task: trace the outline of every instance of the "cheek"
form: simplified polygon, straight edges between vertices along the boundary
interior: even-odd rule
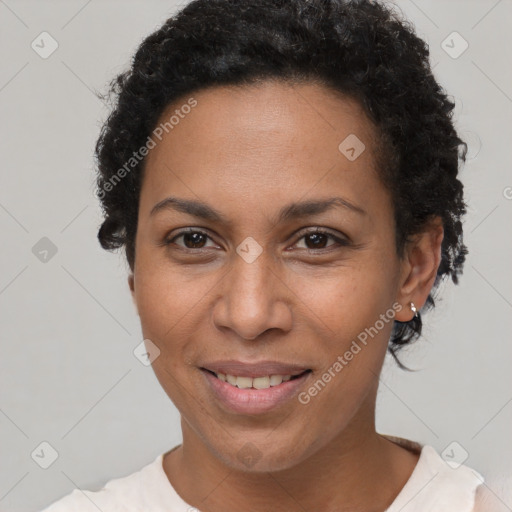
[[[306,270],[289,275],[287,285],[294,292],[296,306],[303,311],[304,315],[317,323],[320,329],[325,328],[324,334],[332,341],[333,349],[342,350],[344,344],[357,337],[360,332],[373,325],[392,305],[395,297],[395,265],[393,259],[384,255],[382,250],[377,256],[376,251],[365,253],[336,268]]]
[[[300,279],[295,279],[296,289],[300,291],[300,302],[306,306],[303,311],[309,311],[308,315],[324,333],[317,338],[315,344],[324,366],[318,372],[314,386],[308,389],[302,403],[308,403],[315,409],[314,418],[321,414],[330,404],[340,411],[348,411],[354,409],[374,383],[382,365],[386,352],[394,320],[394,274],[393,259],[373,257],[370,253],[360,264],[347,267],[329,275],[301,278],[304,285],[308,281],[315,286],[299,286]]]
[[[185,269],[178,270],[173,269],[170,265],[153,260],[140,258],[140,264],[135,274],[135,287],[138,310],[144,334],[151,334],[156,338],[164,341],[171,337],[177,340],[176,333],[181,332],[190,322],[190,316],[196,315],[204,305],[208,291],[214,284],[213,279],[198,278]]]
[[[182,274],[169,272],[150,265],[144,267],[140,265],[135,286],[141,327],[144,339],[149,339],[157,346],[160,352],[157,358],[153,360],[152,365],[153,370],[162,388],[180,412],[187,416],[191,414],[190,399],[190,393],[183,390],[193,389],[193,379],[195,375],[191,374],[187,365],[193,354],[194,325],[198,325],[191,319],[197,315],[201,305],[199,293],[194,292],[194,284],[188,283]]]

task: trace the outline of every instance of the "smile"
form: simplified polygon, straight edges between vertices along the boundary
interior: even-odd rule
[[[262,414],[279,408],[290,402],[295,403],[292,398],[296,396],[305,385],[312,372],[309,368],[298,374],[292,375],[273,374],[250,377],[223,373],[201,368],[201,372],[213,399],[225,412],[249,415]]]
[[[308,370],[297,375],[270,375],[254,377],[254,378],[214,372],[206,369],[220,380],[240,389],[247,389],[251,388],[256,389],[267,389],[271,387],[277,386],[284,382],[295,379],[299,377],[310,370]]]

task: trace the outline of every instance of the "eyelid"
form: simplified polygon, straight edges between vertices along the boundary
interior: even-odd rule
[[[333,232],[330,229],[317,226],[309,226],[300,229],[292,236],[297,237],[297,239],[294,244],[295,245],[306,236],[313,234],[321,234],[331,238],[340,246],[347,246],[351,244],[350,238],[343,233]],[[170,245],[177,239],[188,233],[196,233],[204,235],[213,242],[216,243],[210,234],[208,229],[196,227],[186,227],[188,228],[183,228],[171,237],[169,236],[164,237],[163,241],[159,245],[163,246]],[[190,249],[185,247],[178,246],[185,250],[194,252],[208,249],[212,247],[206,247],[194,249]],[[315,252],[320,252],[329,248],[328,246],[327,248],[311,249],[306,248],[305,250]]]
[[[351,245],[351,241],[349,237],[342,233],[334,232],[327,228],[319,227],[313,226],[315,227],[304,228],[300,230],[295,234],[298,236],[297,240],[294,245],[295,245],[306,236],[314,234],[321,234],[331,238],[336,242],[339,246],[346,246]],[[311,249],[307,248],[303,250],[313,252],[320,252],[323,250],[330,250],[330,245],[329,247],[317,249]]]
[[[328,228],[319,227],[315,226],[311,226],[300,229],[296,234],[297,236],[299,235],[302,237],[308,235],[317,233],[327,235],[339,240],[344,240],[348,242],[350,241],[349,237],[342,232],[334,231]]]
[[[201,234],[205,236],[210,240],[216,243],[210,233],[208,229],[204,228],[194,227],[181,228],[175,235],[169,236],[171,235],[166,235],[161,243],[157,244],[161,246],[171,245],[176,239],[181,237],[184,235],[191,233],[196,233]],[[205,248],[195,249],[189,249],[185,247],[180,246],[182,249],[192,251],[199,251]]]

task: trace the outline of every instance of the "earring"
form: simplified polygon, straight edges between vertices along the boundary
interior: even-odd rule
[[[412,301],[410,304],[410,308],[413,313],[414,313],[414,317],[412,318],[418,318],[419,315],[416,307]]]

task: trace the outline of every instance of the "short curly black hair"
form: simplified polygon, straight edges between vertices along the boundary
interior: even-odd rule
[[[468,250],[463,243],[461,218],[466,212],[462,183],[458,180],[459,160],[466,162],[467,144],[458,137],[452,121],[454,105],[434,77],[429,62],[429,47],[415,32],[413,25],[397,12],[395,5],[371,0],[195,0],[190,2],[141,43],[133,58],[130,68],[113,79],[105,98],[114,99],[114,104],[96,143],[97,192],[105,217],[97,235],[102,247],[109,250],[124,247],[129,267],[134,270],[138,207],[145,159],[133,160],[136,150],[143,147],[168,104],[199,90],[220,85],[249,85],[266,80],[282,80],[291,83],[321,83],[359,102],[379,134],[379,173],[393,200],[398,254],[402,254],[407,241],[437,215],[443,223],[442,259],[432,291],[436,290],[440,281],[449,275],[456,284]],[[396,351],[421,335],[422,321],[419,315],[410,322],[395,322],[388,349],[400,367],[405,368],[396,357]],[[435,303],[431,292],[423,310],[433,307]]]

